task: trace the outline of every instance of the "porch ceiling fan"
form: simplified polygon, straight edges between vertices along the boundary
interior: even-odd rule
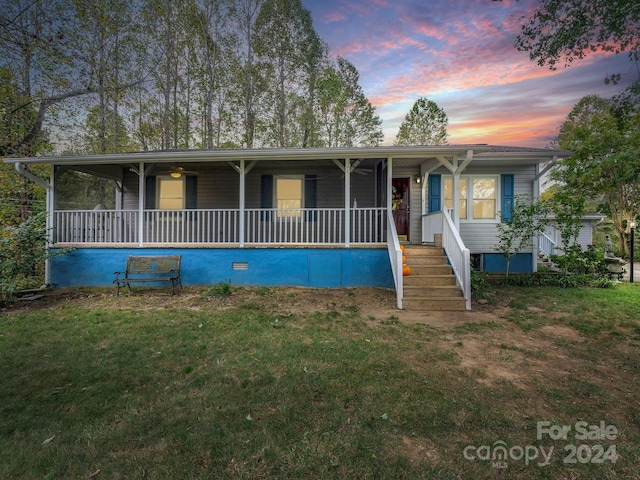
[[[179,178],[183,176],[184,175],[196,175],[199,173],[195,171],[187,170],[180,166],[176,166],[170,170],[170,176],[173,178]]]
[[[364,176],[369,175],[372,171],[373,173],[373,169],[369,168],[356,167],[352,170],[352,174],[353,173],[359,174]]]

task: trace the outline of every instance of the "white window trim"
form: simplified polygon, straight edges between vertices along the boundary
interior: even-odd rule
[[[494,224],[500,222],[500,217],[499,213],[501,208],[501,200],[502,196],[501,191],[501,178],[500,174],[485,174],[480,173],[474,174],[460,175],[460,179],[466,179],[467,183],[467,192],[472,195],[473,191],[473,178],[490,178],[495,180],[496,189],[495,208],[495,217],[491,219],[477,219],[473,218],[473,198],[467,197],[467,218],[461,218],[458,220],[462,223],[490,223]],[[441,179],[442,205],[445,206],[444,187],[445,179],[452,179],[453,175],[442,174]]]
[[[293,179],[300,180],[301,184],[301,205],[300,210],[305,208],[305,175],[273,175],[273,205],[277,211],[283,210],[278,207],[278,197],[277,184],[279,179]],[[280,216],[280,213],[277,214]]]
[[[157,209],[160,210],[171,211],[169,210],[160,208],[161,192],[161,180],[168,180],[178,182],[178,181],[182,182],[182,207],[180,210],[186,209],[186,180],[184,175],[178,178],[172,177],[169,175],[156,176],[156,201]]]

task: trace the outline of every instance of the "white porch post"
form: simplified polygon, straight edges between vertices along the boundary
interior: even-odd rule
[[[55,200],[55,165],[52,165],[50,175],[50,188],[47,189],[46,194],[46,200],[47,216],[46,220],[47,240],[46,248],[48,252],[54,241],[54,222]],[[45,261],[45,285],[51,284],[51,258],[47,258]]]
[[[138,246],[143,247],[144,243],[143,239],[144,229],[144,217],[145,183],[144,162],[140,162],[139,165],[139,212],[138,233],[139,239]]]
[[[459,196],[460,173],[458,167],[458,158],[454,155],[452,159],[453,172],[452,181],[452,193],[453,197],[452,202],[452,219],[457,230],[459,231],[459,219],[460,215],[459,206],[460,194]]]
[[[240,248],[244,248],[245,244],[245,177],[245,160],[241,158],[240,163],[239,172],[240,176],[239,193],[239,224]]]
[[[350,246],[350,186],[351,164],[351,160],[347,157],[344,164],[345,180],[344,190],[345,200],[344,204],[345,206],[345,248],[349,248]]]
[[[392,171],[392,157],[388,157],[387,160],[387,196],[386,194],[387,199],[387,203],[386,208],[389,213],[392,209]]]

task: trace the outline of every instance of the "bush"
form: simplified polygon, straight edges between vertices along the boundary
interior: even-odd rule
[[[51,252],[46,248],[48,238],[46,226],[46,212],[42,212],[32,216],[18,226],[7,226],[0,233],[0,299],[10,299],[17,290],[25,288],[34,288],[44,284],[44,271],[45,261],[49,258],[67,253],[72,249],[64,249]]]
[[[592,246],[583,251],[579,245],[575,245],[565,249],[564,255],[551,255],[550,260],[564,272],[581,275],[592,275],[596,278],[606,276],[608,272],[604,263],[604,253],[602,249]]]

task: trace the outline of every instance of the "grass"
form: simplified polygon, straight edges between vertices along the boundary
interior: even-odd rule
[[[114,301],[110,294],[87,291],[57,302],[4,312],[0,318],[0,478],[22,479],[121,478],[224,479],[296,478],[405,479],[508,478],[640,478],[640,382],[640,290],[633,285],[604,290],[580,289],[569,292],[560,289],[498,288],[497,297],[508,311],[504,319],[474,321],[472,316],[450,329],[403,324],[400,316],[378,321],[362,317],[351,292],[344,305],[335,304],[328,310],[272,312],[254,297],[224,309],[198,305],[154,305],[153,297],[141,306]],[[486,341],[484,350],[498,352],[497,363],[507,368],[523,356],[528,361],[547,361],[547,354],[516,344],[521,334],[550,344],[549,357],[562,350],[563,362],[573,362],[569,375],[562,383],[532,367],[532,391],[502,379],[492,381],[480,364],[469,370],[461,361],[465,345]],[[614,463],[566,465],[562,460],[567,442],[536,439],[536,421],[574,425],[578,420],[616,425],[621,435],[614,441],[588,443],[615,444],[620,458]],[[546,468],[511,459],[505,471],[486,461],[466,461],[462,452],[466,446],[492,445],[501,440],[510,446],[555,445],[556,453]],[[572,328],[579,340],[556,341],[543,327]],[[229,295],[223,285],[199,297]],[[257,290],[257,298],[274,296],[276,288]]]

